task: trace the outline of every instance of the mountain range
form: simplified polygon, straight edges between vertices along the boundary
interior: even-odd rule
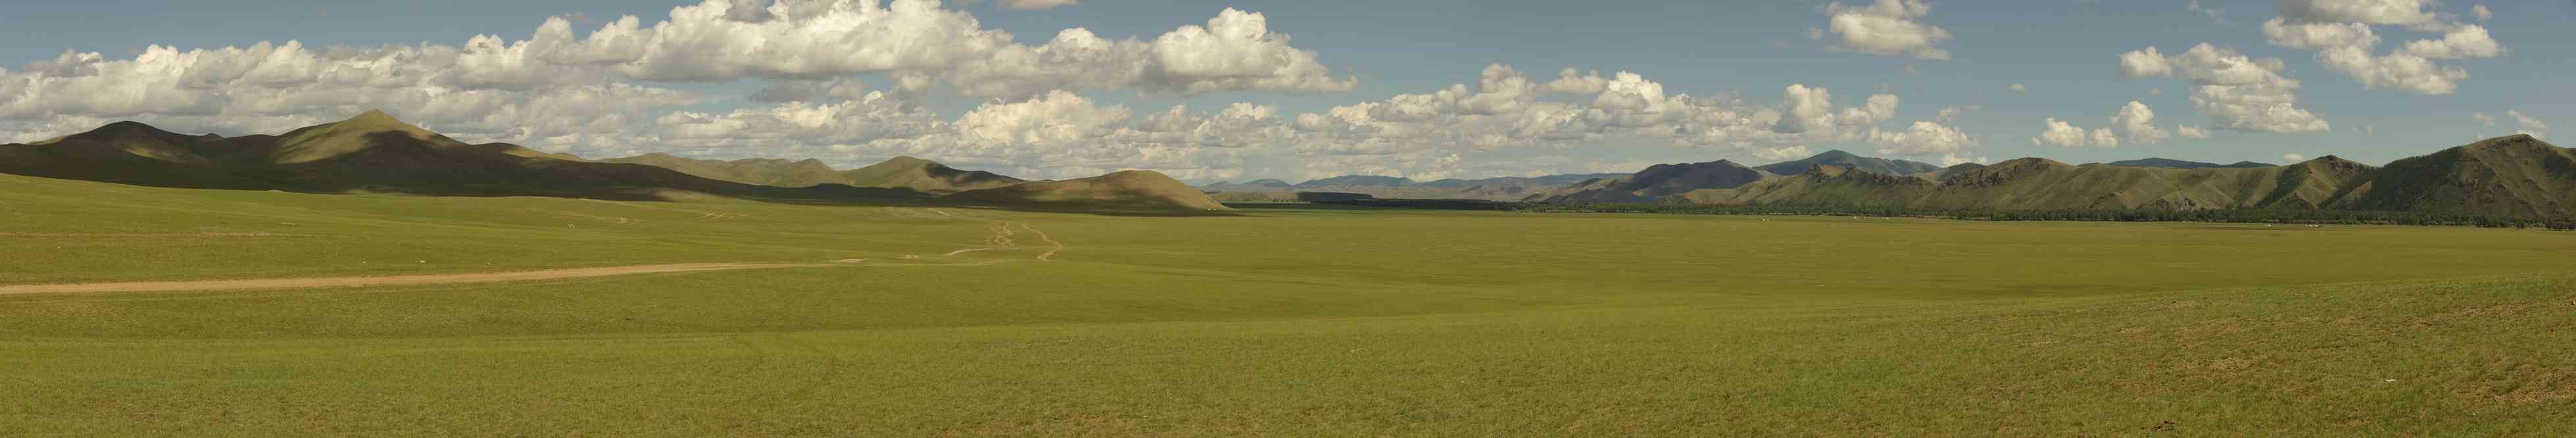
[[[1035,182],[903,156],[858,169],[838,170],[816,160],[699,160],[663,154],[596,160],[502,143],[468,144],[372,111],[348,119],[270,135],[183,135],[135,122],[117,122],[78,134],[23,144],[0,144],[0,173],[164,187],[337,193],[384,193],[447,196],[546,196],[628,200],[673,200],[699,194],[748,199],[865,202],[936,202],[1055,208],[1200,211],[1224,209],[1207,192],[1339,192],[1394,198],[1456,198],[1581,203],[1690,203],[1728,205],[1837,206],[1923,209],[2058,210],[2328,209],[2427,212],[2541,219],[2576,219],[2576,153],[2525,134],[2493,138],[2375,167],[2331,156],[2280,166],[2246,162],[2225,165],[2158,158],[2076,166],[2037,157],[1945,167],[1831,151],[1804,159],[1751,167],[1729,161],[1655,165],[1635,173],[1429,181],[1379,176],[1344,176],[1292,184],[1270,179],[1192,187],[1155,172],[1127,171],[1091,178]]]
[[[2424,212],[2554,220],[2576,218],[2576,151],[2551,145],[2526,134],[2488,139],[2376,167],[2331,156],[2283,166],[2175,168],[2096,164],[2072,165],[2040,158],[2023,158],[1982,166],[1955,166],[1938,172],[1902,177],[1821,164],[1797,175],[1749,182],[1719,181],[1680,194],[1625,201],[1739,205],[1907,208],[1941,210],[2165,210],[2242,209],[2360,210]],[[1562,197],[1549,200],[1562,203],[1602,202],[1596,198]]]
[[[345,120],[302,128],[278,135],[219,136],[178,134],[133,121],[112,123],[83,133],[23,144],[0,144],[0,173],[161,187],[337,193],[387,193],[444,196],[543,196],[622,200],[674,200],[700,194],[744,199],[894,202],[948,198],[988,205],[1077,206],[1129,209],[1197,211],[1223,209],[1203,193],[1160,174],[1136,170],[1024,190],[1005,190],[1027,182],[987,172],[960,170],[926,160],[902,156],[861,169],[835,170],[816,160],[696,160],[661,154],[595,161],[503,143],[469,144],[414,126],[375,110]]]

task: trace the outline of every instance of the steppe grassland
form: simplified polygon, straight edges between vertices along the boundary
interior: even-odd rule
[[[836,266],[463,285],[226,292],[0,295],[0,434],[601,433],[661,435],[837,433],[1431,434],[1704,432],[1869,434],[2298,433],[2567,435],[2576,398],[2576,234],[2467,228],[1988,222],[1861,218],[1595,215],[1262,209],[1236,217],[1141,217],[890,206],[807,206],[746,202],[624,203],[542,198],[432,198],[174,190],[0,176],[0,284],[418,274],[667,263],[869,261]],[[1066,246],[1045,262],[1031,229]]]

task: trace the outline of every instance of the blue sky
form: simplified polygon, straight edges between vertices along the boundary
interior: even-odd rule
[[[741,122],[722,119],[782,105],[743,98],[783,80],[760,73],[679,79],[582,67],[549,72],[692,94],[698,98],[599,97],[601,108],[634,108],[627,118],[597,117],[589,107],[542,105],[568,99],[522,83],[490,85],[500,98],[475,100],[498,109],[464,109],[438,98],[346,101],[230,95],[188,111],[160,111],[135,105],[59,103],[80,83],[49,84],[52,100],[0,94],[0,142],[33,140],[119,118],[174,128],[240,134],[330,119],[359,105],[387,106],[396,116],[473,141],[507,141],[594,156],[660,151],[703,157],[812,156],[850,167],[902,153],[1051,178],[1136,166],[1195,180],[1316,177],[1345,173],[1379,173],[1431,178],[1633,169],[1646,163],[1721,160],[1767,162],[1791,152],[1835,149],[1933,162],[2037,156],[2078,163],[2156,156],[2222,162],[2336,155],[2375,164],[2518,130],[2550,135],[2507,114],[2576,127],[2576,2],[2553,0],[2458,2],[2387,0],[2202,1],[2025,2],[1893,1],[1898,7],[1927,6],[1929,11],[1900,19],[1944,30],[1950,37],[1932,42],[1948,59],[1851,50],[1825,2],[1644,2],[1337,1],[1129,2],[1095,0],[1044,9],[1015,9],[991,2],[941,5],[1025,46],[1045,45],[1061,30],[1081,27],[1104,39],[1153,40],[1181,26],[1206,26],[1228,8],[1259,14],[1288,50],[1312,53],[1324,73],[1277,79],[1309,85],[1233,85],[1175,93],[1170,79],[1064,84],[1061,99],[1031,92],[965,96],[948,85],[959,60],[928,67],[861,67],[823,72],[890,93],[896,74],[924,74],[942,84],[869,117],[848,117],[825,129],[850,135],[819,139],[741,132],[661,133],[676,112],[753,129],[780,116]],[[21,80],[66,51],[99,53],[104,61],[132,60],[148,45],[207,50],[295,40],[307,47],[462,46],[475,34],[527,41],[550,16],[569,16],[579,38],[621,16],[635,15],[648,30],[688,2],[540,2],[465,0],[430,6],[398,1],[293,1],[260,3],[39,1],[14,3],[0,21],[18,36],[0,41],[0,65]],[[1724,122],[1594,124],[1560,129],[1589,137],[1513,138],[1489,115],[1409,125],[1441,135],[1354,134],[1326,140],[1296,124],[1297,116],[1462,85],[1475,90],[1482,71],[1498,63],[1543,83],[1567,67],[1608,76],[1634,71],[1669,95],[1736,97],[1706,111],[1786,109],[1784,86],[1829,88],[1834,112],[1857,109],[1874,93],[1899,97],[1893,116],[1840,118],[1837,130],[1681,145],[1668,134],[1730,127]],[[2297,132],[2227,129],[2196,103],[2189,76],[2122,78],[2120,55],[2150,47],[2175,58],[2201,43],[2282,62],[2276,76],[2297,82],[2296,106],[2332,128]],[[2454,87],[2434,93],[2365,81],[2322,61],[2315,45],[2282,44],[2263,30],[2277,16],[2292,24],[2365,26],[2379,37],[2365,53],[2390,56],[2410,41],[2442,38],[2464,26],[2477,26],[2503,48],[2499,54],[2432,58],[2438,68],[2465,71]],[[2036,146],[2051,117],[2087,133],[2104,128],[2132,100],[2152,109],[2155,134],[2105,133],[2123,140],[2117,148]],[[1150,116],[1182,103],[1208,120],[1235,102],[1273,106],[1268,122],[1202,123],[1181,146],[1144,128]],[[2343,4],[2398,4],[2437,18],[2404,23],[2347,13],[2282,14],[2292,4],[2332,12]],[[1969,140],[1927,143],[1871,135],[1903,133],[1916,122],[1932,122]],[[1526,100],[1582,107],[1594,97],[1579,91]],[[2181,135],[2184,125],[2208,130],[2207,139]],[[513,130],[511,123],[574,128]],[[628,127],[579,121],[621,119]],[[964,117],[988,106],[992,117]],[[1852,0],[1844,11],[1873,5]]]

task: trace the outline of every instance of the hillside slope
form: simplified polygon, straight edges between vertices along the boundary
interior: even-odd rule
[[[181,188],[252,189],[315,192],[371,192],[473,196],[548,196],[614,199],[665,199],[671,190],[745,197],[811,197],[815,193],[707,179],[655,166],[580,161],[504,143],[468,144],[402,122],[381,112],[371,111],[346,120],[298,129],[284,134],[232,137],[180,135],[134,122],[119,122],[88,132],[31,144],[0,145],[0,173]]]
[[[638,164],[662,167],[705,178],[749,184],[784,187],[805,187],[823,184],[848,184],[849,180],[839,175],[837,171],[819,160],[809,159],[795,161],[769,158],[754,158],[726,161],[685,158],[657,152],[631,157],[603,159],[598,162]]]
[[[1724,160],[1711,162],[1684,164],[1658,164],[1626,177],[1587,181],[1564,189],[1562,193],[1545,197],[1544,202],[1566,204],[1655,202],[1666,197],[1703,189],[1728,189],[1771,178],[1773,174]]]
[[[963,191],[1003,187],[1022,183],[1026,180],[983,171],[969,171],[956,169],[934,161],[905,156],[898,156],[873,165],[839,172],[845,184],[860,187],[908,189],[935,195],[941,195]]]
[[[1941,166],[1907,160],[1866,157],[1839,150],[1831,150],[1808,158],[1759,166],[1754,168],[1776,175],[1787,176],[1801,174],[1817,166],[1832,166],[1845,169],[1872,172],[1888,175],[1904,176],[1940,170]]]
[[[1155,171],[1128,170],[1095,177],[1055,181],[1039,181],[1001,187],[962,191],[939,197],[943,200],[1011,206],[1060,207],[1093,207],[1165,211],[1194,211],[1231,210],[1198,189]]]
[[[2419,157],[2396,160],[2367,180],[2368,191],[2339,201],[2332,207],[2369,210],[2465,212],[2513,217],[2559,219],[2576,218],[2576,151],[2560,148],[2527,135],[2516,135],[2493,138]]]

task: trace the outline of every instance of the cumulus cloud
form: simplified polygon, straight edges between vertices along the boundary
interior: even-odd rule
[[[2137,101],[2132,101],[2125,106],[2112,118],[2111,127],[2134,143],[2141,145],[2152,145],[2160,143],[2170,135],[2153,124],[2155,115],[2149,107]]]
[[[2084,129],[2078,128],[2069,123],[2053,118],[2046,118],[2043,131],[2031,140],[2033,146],[2048,146],[2066,148],[2083,147],[2089,145],[2091,138]],[[2107,129],[2102,131],[2107,135]]]
[[[2541,130],[2546,130],[2550,129],[2548,125],[2539,119],[2529,116],[2517,110],[2509,110],[2504,113],[2516,121],[2519,125],[2527,128]]]
[[[2301,154],[2292,153],[2282,155],[2280,158],[2286,162],[2296,163],[2305,161],[2307,157]]]
[[[2018,94],[2025,93],[2027,92],[2027,88],[2024,84],[2015,83],[2009,85],[2006,87],[2007,91]]]
[[[127,118],[185,132],[274,133],[376,109],[467,141],[501,141],[595,157],[662,151],[711,158],[820,156],[848,166],[894,154],[930,156],[1050,177],[1117,167],[1122,159],[1187,178],[1239,169],[1245,146],[1277,143],[1292,129],[1274,106],[1244,104],[1202,113],[1181,106],[1141,117],[1122,106],[1092,104],[1072,91],[1127,90],[1154,95],[1194,95],[1235,90],[1334,91],[1351,89],[1356,80],[1332,77],[1316,53],[1292,46],[1261,14],[1227,9],[1208,20],[1154,36],[1111,40],[1074,28],[1043,45],[1018,44],[1008,32],[985,28],[972,15],[926,0],[707,0],[671,9],[670,17],[655,23],[630,16],[604,22],[585,35],[575,31],[575,17],[547,17],[523,40],[476,34],[460,43],[316,48],[294,41],[208,49],[153,46],[122,57],[71,51],[0,72],[0,141],[25,141],[82,131]],[[995,99],[953,119],[927,110],[926,100],[941,87],[965,96]],[[763,85],[745,96],[717,96],[662,87],[659,82],[747,82]],[[1548,84],[1562,90],[1606,89],[1611,79],[1568,72],[1572,79]],[[684,108],[736,99],[750,104],[726,111],[679,111]],[[871,90],[857,75],[883,76],[887,86]]]
[[[2483,4],[2477,4],[2472,7],[2472,14],[2480,21],[2485,21],[2493,18],[2493,12],[2489,7]]]
[[[2191,139],[2205,139],[2210,138],[2211,134],[2205,129],[2197,126],[2189,125],[2182,125],[2177,127],[2176,134],[2181,137]]]
[[[1931,121],[1916,121],[1905,131],[1880,131],[1873,128],[1868,137],[1869,143],[1877,146],[1877,152],[1881,154],[1905,155],[1955,154],[1975,146],[1978,141],[1957,128],[1945,126]]]
[[[2086,147],[2116,148],[2124,144],[2135,145],[2152,145],[2159,144],[2174,134],[2154,125],[2155,113],[2141,102],[2133,101],[2123,106],[2109,121],[2111,125],[2101,128],[2085,129],[2052,117],[2045,120],[2042,132],[2031,139],[2032,145],[2067,148]],[[2207,132],[2195,126],[2180,126],[2181,135],[2188,138],[2207,138]]]
[[[1944,154],[1938,161],[1944,167],[1967,163],[1984,164],[1992,163],[1990,159],[1984,156],[1969,157],[1960,155]]]
[[[1839,38],[1835,48],[1885,56],[1911,56],[1918,59],[1933,60],[1947,60],[1951,56],[1946,50],[1935,46],[1940,41],[1950,39],[1951,35],[1942,28],[1925,23],[1920,20],[1931,12],[1931,6],[1923,0],[1878,0],[1873,4],[1848,6],[1839,2],[1831,3],[1823,10],[1829,17],[1827,29]]]
[[[2119,75],[2126,78],[2176,77],[2194,81],[2194,91],[2189,100],[2219,128],[2251,132],[2316,132],[2330,129],[2327,122],[2296,106],[2296,92],[2302,84],[2278,74],[2284,68],[2275,60],[2256,60],[2237,52],[2203,43],[2182,54],[2167,56],[2151,47],[2119,55]]]
[[[2493,127],[2498,125],[2497,120],[2488,114],[2482,112],[2478,112],[2471,115],[2472,120],[2479,122],[2488,127]]]
[[[2316,57],[2325,66],[2361,82],[2366,88],[2382,88],[2429,95],[2456,93],[2458,81],[2471,77],[2467,69],[2433,63],[2434,59],[2489,58],[2505,55],[2506,51],[2482,26],[2450,22],[2431,10],[2429,2],[2418,0],[2291,0],[2282,2],[2282,15],[2264,23],[2263,29],[2270,44],[2281,47],[2318,50]],[[2373,30],[2373,25],[2399,25],[2410,29],[2443,32],[2442,38],[2408,41],[2384,56],[2373,52],[2381,39]]]

